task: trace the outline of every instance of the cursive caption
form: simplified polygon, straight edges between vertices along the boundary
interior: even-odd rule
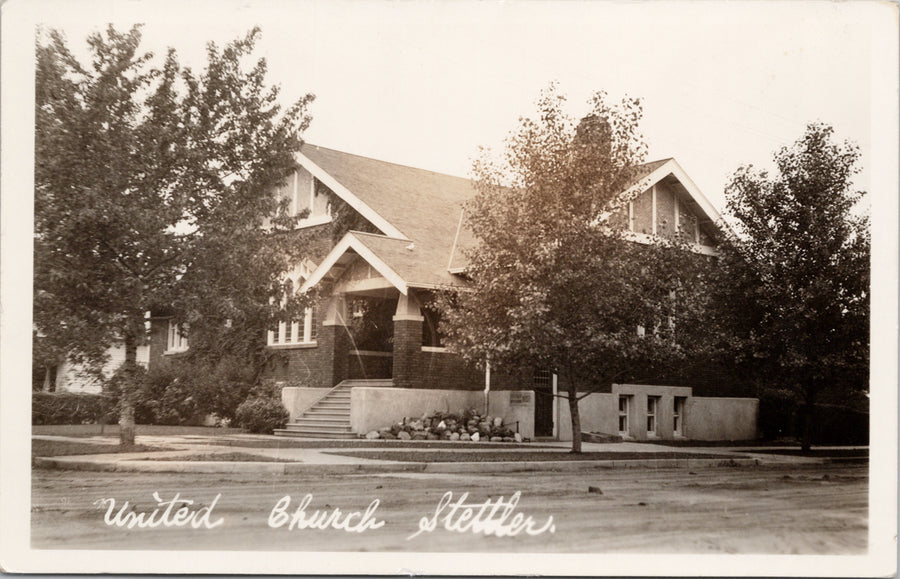
[[[424,533],[432,533],[439,529],[453,533],[467,533],[501,537],[514,537],[523,533],[531,536],[556,532],[552,515],[541,523],[531,516],[517,510],[522,493],[518,490],[507,499],[503,496],[481,502],[469,502],[469,492],[456,497],[449,490],[441,498],[433,512],[419,519],[417,530],[406,539],[411,540]],[[140,511],[128,501],[120,503],[113,498],[103,498],[93,502],[98,508],[105,509],[104,521],[107,526],[121,528],[189,527],[196,529],[213,529],[226,523],[223,517],[214,517],[213,512],[221,497],[219,493],[207,506],[184,498],[177,492],[171,499],[164,499],[155,491],[152,496],[157,505],[150,511]],[[373,499],[363,511],[344,510],[326,505],[321,509],[310,509],[314,499],[313,494],[305,494],[294,506],[292,497],[287,495],[278,500],[269,513],[267,523],[269,528],[292,531],[333,529],[353,533],[362,533],[384,527],[386,522],[378,517],[379,499]]]

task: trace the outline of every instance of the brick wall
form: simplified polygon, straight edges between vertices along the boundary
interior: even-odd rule
[[[406,388],[423,388],[423,377],[420,371],[420,363],[419,356],[421,352],[423,321],[417,320],[395,320],[393,338],[393,379],[395,387]]]

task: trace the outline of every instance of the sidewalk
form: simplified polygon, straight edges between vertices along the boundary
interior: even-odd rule
[[[411,441],[399,446],[360,441],[359,446],[333,447],[334,441],[321,439],[300,439],[309,448],[257,448],[244,445],[258,441],[263,444],[286,439],[266,435],[231,434],[218,436],[197,435],[159,436],[147,435],[139,437],[139,444],[166,449],[161,451],[80,455],[34,458],[35,466],[45,468],[126,472],[321,474],[405,472],[449,473],[491,473],[521,471],[572,471],[608,468],[697,468],[713,466],[735,466],[777,464],[824,464],[830,460],[826,458],[769,454],[755,451],[775,450],[781,447],[677,447],[631,442],[601,443],[583,443],[583,452],[621,453],[623,459],[548,461],[426,462],[384,460],[376,456],[386,451],[419,452],[451,451],[461,453],[556,452],[569,450],[570,442],[555,441],[484,446],[474,444],[467,448],[456,445],[440,448]],[[37,439],[107,445],[118,440],[110,436],[74,437],[33,435]],[[257,456],[268,462],[205,460],[189,459],[198,455],[229,454],[233,453]],[[342,450],[362,454],[372,454],[372,458],[331,454]],[[655,458],[652,453],[684,454],[685,458]],[[695,458],[701,454],[714,454],[717,458]],[[646,453],[648,458],[632,458],[635,453]]]

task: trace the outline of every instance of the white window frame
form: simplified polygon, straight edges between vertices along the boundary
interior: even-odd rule
[[[647,395],[647,419],[646,424],[648,436],[653,437],[658,435],[659,423],[659,414],[661,397],[657,396]]]
[[[277,332],[270,329],[267,333],[267,345],[276,347],[287,346],[311,346],[317,344],[318,316],[317,305],[306,308],[303,320],[293,320],[289,322],[279,322]],[[293,288],[300,288],[305,280],[308,279],[314,267],[304,261],[299,268],[299,275],[295,278],[289,278]]]
[[[189,347],[187,336],[184,336],[180,330],[180,324],[174,322],[172,318],[168,319],[166,348],[165,353],[175,353],[187,351]],[[184,328],[188,329],[187,323]]]
[[[332,208],[330,204],[326,205],[325,212],[318,214],[314,213],[317,186],[317,182],[321,182],[315,176],[310,173],[310,184],[308,194],[308,199],[309,215],[298,223],[298,228],[304,228],[329,223],[333,221]],[[299,210],[299,200],[302,193],[299,189],[298,183],[299,179],[298,173],[295,172],[295,177],[293,201],[293,213],[296,214]]]
[[[675,396],[673,403],[673,432],[674,436],[684,436],[684,411],[686,403],[686,397],[680,396]]]

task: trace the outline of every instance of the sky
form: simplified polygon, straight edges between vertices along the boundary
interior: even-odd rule
[[[578,117],[586,112],[592,92],[604,89],[615,101],[626,95],[643,99],[644,115],[641,127],[649,147],[649,160],[673,156],[717,208],[724,209],[723,191],[730,175],[742,164],[769,167],[773,152],[799,139],[808,123],[819,120],[833,125],[839,138],[852,140],[862,148],[862,171],[855,184],[868,191],[872,134],[872,2],[765,2],[481,1],[425,1],[221,0],[215,2],[32,0],[37,21],[65,32],[73,49],[83,49],[86,35],[112,22],[121,28],[144,22],[144,47],[159,54],[172,45],[186,65],[202,67],[206,42],[226,43],[258,24],[263,32],[256,53],[268,60],[270,82],[281,85],[285,103],[309,92],[316,95],[306,141],[349,152],[466,177],[481,145],[498,151],[520,116],[531,114],[540,91],[553,80],[567,96],[571,114]]]

